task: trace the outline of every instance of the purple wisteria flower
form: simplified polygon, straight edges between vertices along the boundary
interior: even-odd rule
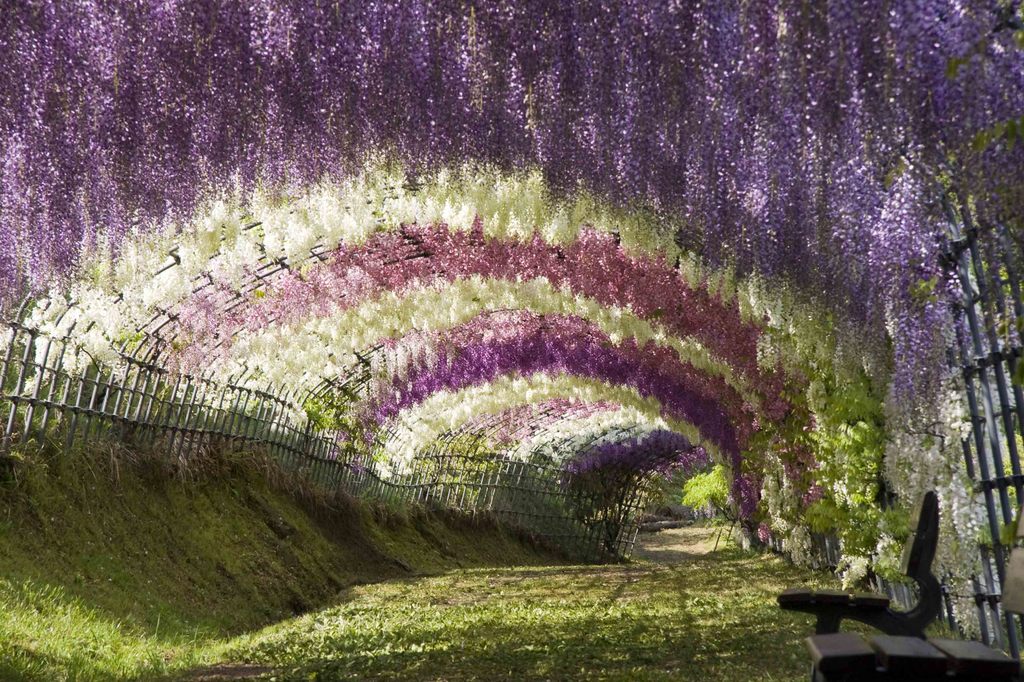
[[[682,435],[669,431],[659,429],[640,436],[633,436],[624,440],[607,442],[572,454],[564,466],[566,473],[578,475],[600,469],[623,468],[640,472],[654,472],[666,475],[677,469],[693,472],[708,466],[711,461],[706,449],[694,445]]]
[[[858,324],[860,345],[887,355],[886,323],[893,320],[900,392],[935,373],[933,360],[946,314],[912,295],[935,271],[942,226],[939,178],[972,200],[984,219],[1020,223],[1024,206],[1013,180],[1024,166],[1024,144],[973,145],[977,133],[1024,113],[1024,54],[1005,25],[1006,4],[992,0],[844,0],[811,6],[801,0],[764,3],[619,0],[609,3],[434,0],[318,3],[299,0],[163,2],[130,0],[12,3],[0,17],[0,298],[8,302],[28,287],[38,291],[71,272],[84,251],[107,245],[116,252],[126,235],[190,213],[204,198],[222,189],[261,187],[286,191],[329,177],[342,178],[358,172],[368,154],[385,152],[415,172],[475,160],[510,169],[540,167],[557,193],[586,188],[613,201],[684,218],[666,227],[706,262],[763,274]]]

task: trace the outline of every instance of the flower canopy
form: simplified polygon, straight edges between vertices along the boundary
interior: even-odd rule
[[[0,307],[31,296],[31,324],[77,343],[68,363],[103,363],[124,354],[217,380],[268,386],[297,400],[296,420],[321,422],[395,469],[438,439],[468,434],[515,457],[559,459],[578,472],[604,461],[663,471],[673,457],[689,469],[716,458],[732,471],[734,504],[798,553],[807,548],[812,525],[840,528],[847,551],[881,560],[892,529],[878,502],[889,489],[908,499],[926,486],[939,487],[957,532],[973,533],[975,512],[956,463],[963,414],[945,357],[956,325],[942,252],[951,211],[1024,231],[1020,175],[1024,162],[1024,60],[1019,3],[1002,0],[615,2],[412,1],[320,2],[273,0],[246,2],[117,0],[113,2],[20,2],[0,17]]]

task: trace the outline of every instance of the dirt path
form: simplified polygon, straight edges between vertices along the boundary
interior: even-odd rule
[[[713,551],[716,538],[719,532],[719,528],[700,525],[684,527],[640,534],[633,554],[633,558],[664,564],[676,564],[709,554]],[[724,547],[727,541],[724,532],[718,548]]]

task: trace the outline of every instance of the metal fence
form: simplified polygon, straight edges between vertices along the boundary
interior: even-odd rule
[[[317,427],[305,417],[295,396],[269,386],[258,388],[238,382],[219,382],[207,377],[169,371],[160,365],[123,354],[112,362],[83,361],[71,337],[55,338],[26,325],[19,317],[0,324],[0,464],[14,447],[31,440],[56,443],[69,454],[78,443],[99,438],[115,438],[138,448],[156,449],[182,468],[205,451],[230,444],[269,453],[283,467],[326,489],[342,489],[356,497],[397,504],[422,504],[474,514],[488,514],[539,537],[575,555],[589,560],[628,555],[634,543],[646,488],[638,484],[615,514],[582,513],[600,505],[591,492],[580,490],[566,470],[491,454],[464,454],[439,447],[418,455],[401,475],[382,476],[376,465],[344,446],[335,430]]]
[[[982,641],[1008,649],[1015,656],[1020,657],[1021,619],[1001,609],[1001,594],[1010,547],[1005,547],[1003,529],[1016,519],[1024,488],[1020,454],[1020,437],[1024,416],[1024,395],[1019,384],[1024,310],[1021,294],[1019,249],[1004,226],[994,223],[979,224],[966,202],[946,201],[950,229],[946,250],[947,265],[962,294],[958,303],[957,344],[950,357],[961,370],[971,422],[971,435],[962,442],[965,467],[984,503],[987,520],[986,534],[979,544],[981,570],[972,579]]]

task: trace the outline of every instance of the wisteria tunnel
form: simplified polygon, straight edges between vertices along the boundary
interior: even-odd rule
[[[0,455],[34,439],[62,446],[105,437],[158,447],[182,467],[204,450],[231,441],[262,451],[325,488],[396,505],[424,504],[496,516],[592,561],[628,556],[651,491],[666,478],[719,470],[729,478],[729,506],[749,541],[903,595],[890,583],[916,499],[935,489],[942,509],[938,563],[948,625],[1018,653],[1021,624],[1000,605],[1012,524],[1024,491],[1021,257],[1024,240],[1024,29],[1019,2],[463,2],[193,2],[8,3],[0,15]]]

